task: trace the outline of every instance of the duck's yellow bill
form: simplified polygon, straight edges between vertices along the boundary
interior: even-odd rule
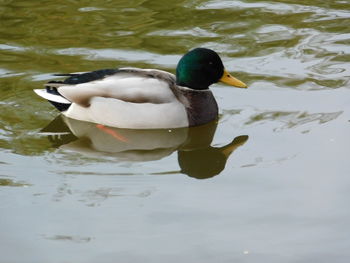
[[[232,76],[232,75],[225,70],[224,71],[223,76],[221,77],[219,81],[232,86],[240,88],[247,88],[247,85],[241,81]]]

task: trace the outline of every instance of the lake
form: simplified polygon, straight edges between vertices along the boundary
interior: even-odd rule
[[[349,262],[350,196],[350,88],[350,2],[346,0],[325,1],[189,0],[175,1],[145,0],[113,1],[47,1],[1,0],[0,5],[0,157],[0,263],[128,262],[260,262],[276,263],[287,262]],[[32,92],[48,81],[60,78],[53,74],[123,67],[156,68],[174,73],[178,61],[185,52],[196,47],[211,48],[219,53],[228,71],[248,85],[249,89],[236,89],[218,83],[211,87],[219,106],[220,114],[218,122],[192,128],[156,130],[134,130],[110,128],[64,118],[48,103]]]

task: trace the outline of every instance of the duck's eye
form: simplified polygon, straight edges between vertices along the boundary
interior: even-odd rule
[[[212,65],[214,63],[210,61],[209,64],[210,65]]]

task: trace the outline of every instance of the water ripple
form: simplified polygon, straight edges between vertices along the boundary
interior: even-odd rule
[[[236,1],[225,0],[227,1],[219,1],[215,0],[211,1],[199,6],[198,9],[254,9],[258,9],[262,10],[266,12],[272,12],[281,15],[285,14],[306,13],[310,13],[312,14],[309,19],[305,19],[304,22],[316,21],[331,20],[341,18],[350,18],[350,12],[346,10],[342,10],[326,8],[319,7],[314,5],[288,4],[282,3],[277,1],[273,3],[260,1],[258,2],[249,2],[234,0]]]
[[[116,60],[138,62],[144,62],[166,66],[172,66],[176,65],[177,61],[179,60],[179,56],[173,55],[163,55],[140,51],[135,51],[112,49],[101,49],[79,48],[69,48],[65,49],[60,49],[53,52],[60,55],[78,56],[82,56],[88,60]]]

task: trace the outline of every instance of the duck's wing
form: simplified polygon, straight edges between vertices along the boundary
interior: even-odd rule
[[[172,88],[175,84],[175,78],[172,74],[158,70],[153,70],[129,68],[124,68],[118,70],[112,74],[105,75],[101,78],[90,81],[85,81],[87,77],[86,74],[92,74],[90,73],[86,73],[79,76],[73,76],[68,79],[74,78],[83,79],[81,83],[70,85],[64,85],[58,88],[58,92],[66,98],[71,101],[82,106],[89,106],[91,98],[96,97],[112,98],[127,102],[142,103],[166,103],[174,100],[175,98]]]
[[[38,95],[52,101],[59,103],[75,103],[81,106],[89,107],[91,98],[96,97],[112,98],[122,100],[126,102],[145,103],[145,102],[156,103],[165,103],[174,100],[175,78],[173,74],[163,71],[151,69],[122,68],[120,69],[107,69],[84,73],[56,74],[60,76],[68,76],[68,78],[62,81],[51,81],[45,85],[46,90],[34,90]]]

